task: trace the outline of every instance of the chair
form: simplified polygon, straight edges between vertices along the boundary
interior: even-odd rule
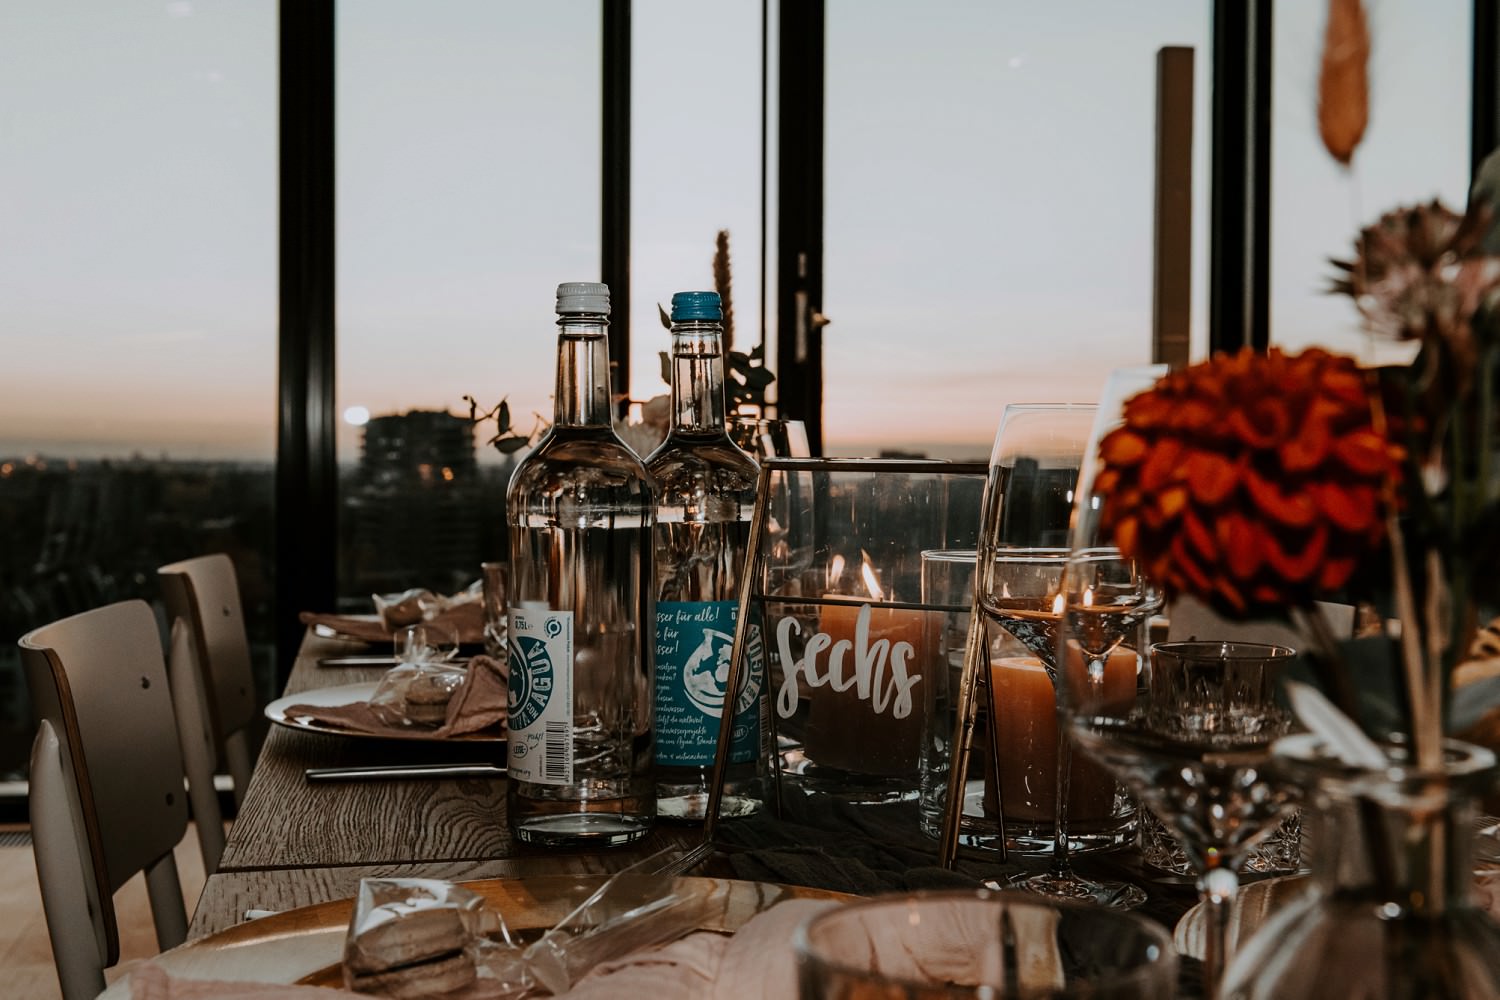
[[[18,641],[38,729],[32,748],[29,795],[34,852],[49,935],[65,1000],[95,998],[105,987],[103,970],[119,960],[119,936],[112,896],[137,872],[145,873],[159,948],[179,945],[186,937],[187,917],[173,851],[186,833],[188,814],[183,764],[156,616],[145,602],[132,600],[85,612],[30,631]]]
[[[178,710],[181,741],[206,870],[212,874],[223,851],[223,830],[213,777],[220,754],[232,777],[234,802],[240,805],[252,770],[248,731],[259,713],[239,590],[231,560],[225,554],[211,554],[159,567],[158,573],[170,627],[168,666]],[[189,697],[196,690],[202,697]]]

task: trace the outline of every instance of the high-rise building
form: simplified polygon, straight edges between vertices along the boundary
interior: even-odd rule
[[[456,591],[479,577],[479,563],[488,558],[482,532],[483,486],[476,460],[473,428],[468,418],[443,411],[415,410],[372,418],[364,428],[360,463],[344,492],[345,538],[341,591],[351,600],[367,600],[367,595],[421,587],[446,593]]]

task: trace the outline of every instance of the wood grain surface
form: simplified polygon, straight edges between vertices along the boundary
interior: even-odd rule
[[[218,873],[209,879],[194,916],[190,937],[212,933],[242,922],[246,910],[279,910],[350,896],[364,875],[388,875],[472,879],[535,873],[597,873],[617,870],[663,847],[698,843],[702,827],[661,825],[637,845],[596,852],[543,851],[512,842],[505,814],[505,778],[468,778],[308,782],[304,771],[310,767],[484,761],[504,766],[504,746],[383,740],[312,733],[272,725],[241,807],[229,835]],[[323,667],[319,658],[368,652],[360,643],[318,637],[308,630],[284,693],[379,680],[381,667]]]

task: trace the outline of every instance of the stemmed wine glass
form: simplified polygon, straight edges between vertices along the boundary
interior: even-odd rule
[[[1027,767],[1027,759],[1047,761],[1045,749],[1027,745],[1008,730],[1019,728],[1019,717],[1028,713],[1034,728],[1046,732],[1057,716],[1059,628],[1062,622],[1061,583],[1068,556],[1067,540],[1077,478],[1096,416],[1095,406],[1079,404],[1017,404],[1006,407],[992,454],[981,525],[976,580],[978,602],[983,620],[1008,632],[1034,656],[1034,660],[997,659],[990,668],[992,744],[1001,768]],[[1069,809],[1087,785],[1103,803],[1097,812],[1113,812],[1114,782],[1089,761],[1081,775],[1064,730],[1055,729],[1055,773],[1028,775],[1026,781],[1001,781],[1011,791],[1000,795],[1000,806],[1009,826],[1019,819],[1040,820],[1050,810],[1051,863],[1049,871],[1023,882],[1026,888],[1049,895],[1083,898],[1120,905],[1136,905],[1145,898],[1139,889],[1119,883],[1105,883],[1082,878],[1070,866]],[[1028,791],[1023,801],[1014,793]]]
[[[1100,470],[1097,441],[1122,420],[1124,399],[1155,381],[1150,371],[1132,370],[1112,376],[1079,480],[1069,557],[1063,576],[1063,613],[1059,697],[1063,717],[1078,746],[1124,781],[1176,834],[1199,875],[1198,888],[1210,918],[1203,967],[1210,996],[1216,991],[1226,956],[1228,908],[1237,888],[1236,870],[1250,847],[1271,831],[1294,802],[1289,790],[1267,781],[1263,770],[1272,742],[1292,725],[1274,696],[1277,675],[1294,653],[1289,647],[1218,641],[1148,644],[1149,620],[1163,600],[1156,584],[1115,546],[1104,525],[1108,499],[1093,489]],[[1125,647],[1140,651],[1140,675],[1132,689],[1110,681],[1110,658]]]

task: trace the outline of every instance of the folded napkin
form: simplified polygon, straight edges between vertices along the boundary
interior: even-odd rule
[[[839,904],[824,900],[787,900],[755,916],[732,936],[701,931],[661,948],[649,949],[600,966],[564,995],[571,1000],[719,1000],[780,1000],[797,994],[797,962],[791,939],[796,926],[822,910]],[[149,962],[130,974],[131,1000],[324,1000],[365,995],[318,987],[181,979],[172,976],[160,965]],[[496,994],[483,977],[471,988],[452,995],[459,1000],[476,1000]]]
[[[298,617],[304,625],[323,625],[349,638],[372,643],[387,643],[394,640],[393,630],[378,618],[307,612],[301,612]],[[477,645],[484,642],[484,609],[480,601],[468,601],[448,606],[426,621],[449,626],[454,630],[461,644]]]
[[[506,717],[508,693],[507,665],[483,654],[469,660],[465,678],[449,699],[444,724],[428,732],[437,738],[453,737],[482,731],[503,723]],[[387,721],[391,711],[375,707],[369,702],[356,702],[345,705],[331,706],[297,704],[286,707],[285,714],[289,717],[310,718],[330,726],[377,735],[409,735],[421,728],[401,721]]]

